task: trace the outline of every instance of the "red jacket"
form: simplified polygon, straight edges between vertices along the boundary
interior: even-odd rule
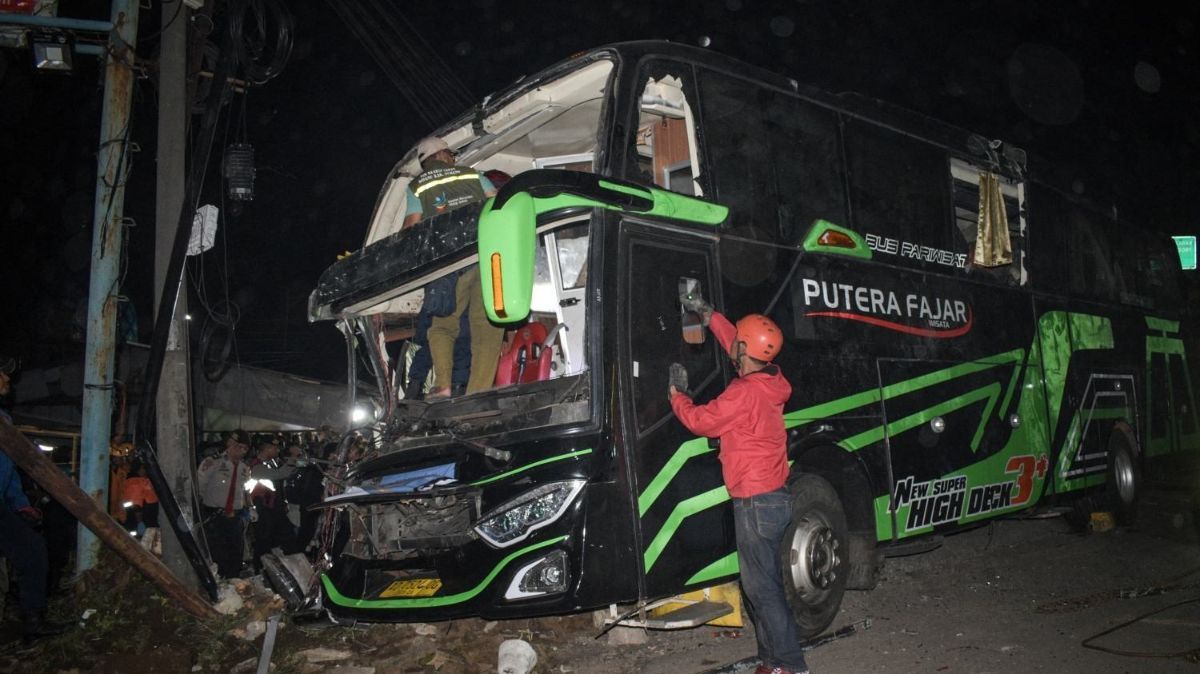
[[[672,397],[671,404],[677,418],[693,433],[709,437],[719,437],[723,480],[732,498],[744,498],[775,490],[783,486],[789,474],[786,452],[786,432],[783,420],[783,406],[790,396],[791,386],[776,366],[770,365],[760,371],[736,378],[717,398],[706,404],[697,406],[686,395],[679,393]],[[737,330],[721,313],[713,312],[709,327],[722,347],[727,353]]]

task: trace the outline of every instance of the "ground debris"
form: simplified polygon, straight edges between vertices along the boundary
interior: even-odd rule
[[[420,636],[435,636],[438,632],[438,627],[434,625],[426,623],[411,623],[411,627],[414,633]]]
[[[218,588],[218,602],[213,606],[217,611],[223,615],[231,615],[235,614],[242,609],[244,602],[239,592],[232,585],[224,584]]]
[[[320,647],[299,651],[296,655],[301,658],[310,663],[318,663],[331,662],[349,659],[355,654],[351,651],[326,648]]]
[[[266,632],[266,625],[265,621],[259,620],[251,620],[243,625],[235,628],[229,631],[230,636],[247,641],[253,641]]]

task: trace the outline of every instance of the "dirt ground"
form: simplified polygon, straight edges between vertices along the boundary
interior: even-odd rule
[[[869,628],[811,650],[808,663],[814,672],[1198,672],[1200,648],[1200,552],[1186,500],[1165,491],[1145,498],[1137,526],[1104,533],[1075,534],[1062,518],[1005,520],[948,538],[939,550],[888,560],[878,589],[848,593],[834,627],[870,621]],[[646,633],[644,643],[619,645],[597,636],[590,615],[494,622],[467,620],[436,624],[314,628],[282,623],[271,662],[273,672],[305,674],[495,673],[497,648],[503,639],[520,638],[532,644],[540,658],[534,672],[665,674],[714,670],[754,654],[753,630],[709,627],[683,631]],[[277,610],[268,594],[251,594],[242,613],[204,623],[181,615],[138,576],[109,559],[78,592],[57,598],[52,606],[58,618],[79,617],[88,607],[95,610],[85,622],[66,636],[25,649],[18,644],[11,621],[0,636],[0,672],[254,672],[264,638],[240,639],[236,632]],[[1175,604],[1181,604],[1099,639],[1095,644],[1111,649],[1163,654],[1192,652],[1190,656],[1146,658],[1114,654],[1082,647],[1083,640],[1136,617]]]

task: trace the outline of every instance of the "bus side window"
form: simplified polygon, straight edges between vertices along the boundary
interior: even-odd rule
[[[962,255],[962,268],[976,275],[984,275],[1006,285],[1026,285],[1027,277],[1025,254],[1024,185],[1001,176],[1001,190],[1004,202],[1012,252],[1012,263],[993,267],[974,266],[972,260],[977,234],[980,199],[979,176],[988,168],[953,158],[950,163],[954,220],[963,248],[955,247],[956,255]]]
[[[807,232],[808,224],[819,218],[847,225],[843,173],[836,115],[789,93],[708,70],[699,72],[702,132],[706,147],[705,170],[715,187],[715,199],[731,208],[729,227],[732,233],[752,239],[795,245]]]
[[[890,252],[875,257],[879,261],[923,270],[950,273],[959,268],[964,247],[958,234],[951,235],[948,216],[951,211],[950,194],[945,176],[947,168],[945,151],[932,145],[856,119],[846,119],[845,142],[851,209],[855,217],[851,225],[860,235],[888,242]]]
[[[1109,228],[1105,219],[1078,205],[1071,204],[1067,206],[1068,250],[1071,260],[1069,265],[1071,274],[1070,285],[1072,293],[1078,296],[1104,300],[1120,301],[1120,294],[1112,267],[1112,256]]]

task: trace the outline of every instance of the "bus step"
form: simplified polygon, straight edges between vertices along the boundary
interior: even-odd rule
[[[897,542],[880,547],[885,557],[901,557],[925,553],[936,549],[942,546],[944,541],[943,536],[934,534]]]
[[[651,629],[660,629],[664,630],[696,627],[732,613],[735,609],[729,604],[724,602],[706,601],[700,601],[657,616],[646,618],[645,627]]]

